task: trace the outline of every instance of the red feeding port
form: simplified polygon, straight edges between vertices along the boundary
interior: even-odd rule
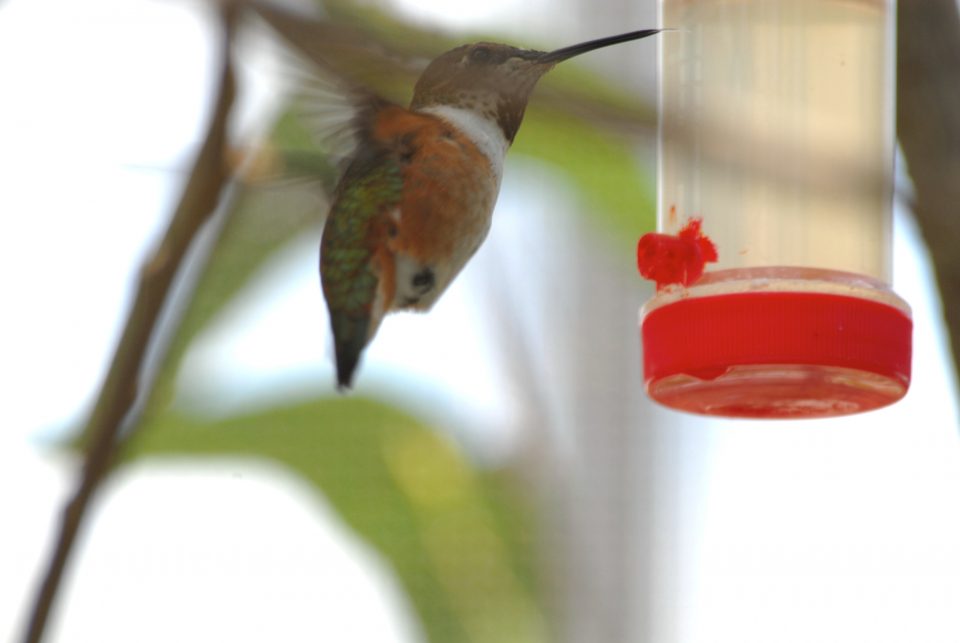
[[[637,250],[637,261],[640,274],[645,278],[655,282],[658,290],[673,284],[689,286],[696,282],[703,274],[705,264],[709,262],[717,262],[718,256],[715,245],[701,230],[702,220],[694,218],[689,220],[676,236],[660,233],[647,233],[639,240]]]

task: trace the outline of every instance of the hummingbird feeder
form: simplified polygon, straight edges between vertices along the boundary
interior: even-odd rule
[[[910,379],[912,325],[909,306],[891,290],[892,176],[894,149],[894,0],[661,0],[662,26],[674,30],[661,36],[660,136],[658,231],[640,239],[637,256],[641,274],[657,283],[657,293],[640,310],[647,394],[668,407],[703,414],[739,417],[796,418],[844,415],[885,406],[905,396]]]

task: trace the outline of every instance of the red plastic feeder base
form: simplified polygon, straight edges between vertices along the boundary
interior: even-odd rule
[[[646,314],[641,323],[646,390],[654,400],[678,410],[719,416],[761,418],[806,418],[837,416],[870,410],[891,404],[906,395],[910,379],[912,321],[907,313],[893,306],[860,297],[806,292],[750,292],[685,298],[659,307]]]

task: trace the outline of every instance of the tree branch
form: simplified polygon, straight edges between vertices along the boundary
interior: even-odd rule
[[[143,266],[134,303],[129,312],[123,332],[84,434],[91,437],[76,491],[63,510],[58,537],[37,595],[23,641],[27,643],[40,643],[77,535],[92,499],[116,455],[121,427],[136,400],[145,357],[173,282],[188,250],[201,227],[213,215],[229,176],[225,158],[228,118],[235,95],[234,75],[230,51],[236,19],[236,10],[233,3],[222,4],[221,66],[217,99],[205,140],[196,158],[192,172],[160,246]]]
[[[913,210],[931,255],[936,274],[955,365],[960,371],[960,255],[956,248],[960,235],[960,73],[960,19],[956,0],[899,0],[898,5],[897,126],[899,139],[915,189]]]

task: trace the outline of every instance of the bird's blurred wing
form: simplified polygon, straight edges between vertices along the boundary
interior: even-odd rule
[[[353,28],[282,8],[261,0],[251,0],[248,6],[286,43],[291,63],[286,67],[294,84],[295,113],[308,131],[312,141],[337,168],[340,175],[354,154],[361,132],[371,122],[374,111],[389,102],[373,89],[378,78],[390,77],[402,63],[369,37]],[[413,75],[413,70],[404,68],[403,75]]]

